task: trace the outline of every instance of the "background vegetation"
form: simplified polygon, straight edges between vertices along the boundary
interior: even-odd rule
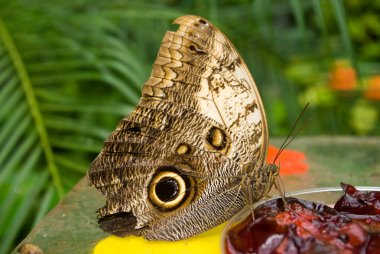
[[[81,0],[56,0],[52,1],[34,0],[0,0],[0,229],[0,253],[6,253],[29,232],[32,227],[46,214],[85,173],[91,161],[100,150],[103,141],[122,117],[133,109],[139,99],[141,86],[148,77],[162,37],[167,29],[175,29],[170,23],[176,17],[189,13],[203,16],[219,27],[235,45],[247,63],[260,89],[266,108],[271,136],[286,136],[306,102],[311,102],[303,135],[337,134],[350,135],[379,135],[380,65],[380,2],[367,0],[223,0],[195,1],[177,0],[145,1],[111,0],[103,1]]]

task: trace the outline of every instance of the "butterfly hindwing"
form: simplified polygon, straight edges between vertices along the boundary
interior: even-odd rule
[[[192,16],[184,16],[173,21],[180,26],[176,32],[168,31],[164,37],[150,77],[145,83],[142,90],[142,97],[136,108],[120,122],[116,129],[105,142],[101,152],[92,164],[88,174],[90,183],[100,189],[107,199],[106,205],[98,211],[99,221],[103,229],[117,235],[142,235],[148,239],[177,240],[200,233],[215,226],[229,218],[239,210],[247,201],[243,195],[244,189],[240,183],[245,170],[263,170],[268,139],[265,115],[259,94],[252,78],[246,66],[236,50],[225,36],[213,25],[200,17]],[[267,181],[266,174],[260,174],[260,181]]]

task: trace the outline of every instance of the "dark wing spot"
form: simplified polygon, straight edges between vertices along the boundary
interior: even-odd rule
[[[129,128],[128,127],[127,131],[137,133],[141,133],[141,127],[139,126],[134,126]]]
[[[192,45],[189,46],[189,50],[193,53],[199,54],[202,55],[207,54],[206,52],[192,44]]]
[[[178,195],[179,193],[179,188],[178,183],[175,178],[163,177],[155,186],[155,191],[157,196],[161,201],[166,202],[174,200]]]
[[[227,65],[227,69],[233,72],[234,70],[235,72],[235,62],[232,62],[228,67]]]
[[[133,228],[137,225],[137,220],[135,216],[130,212],[120,212],[115,214],[107,215],[98,219],[101,228],[105,231],[114,235],[122,237],[123,236],[134,234],[135,229]]]
[[[206,24],[208,23],[204,20],[202,18],[201,20],[200,18],[199,22],[205,25]]]
[[[246,111],[249,111],[253,112],[258,109],[258,107],[256,103],[251,103],[253,104],[250,104],[246,106]]]

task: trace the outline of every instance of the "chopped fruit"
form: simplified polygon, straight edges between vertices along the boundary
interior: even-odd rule
[[[226,239],[226,253],[230,254],[253,253],[297,254],[310,253],[335,253],[354,254],[358,253],[377,254],[380,247],[380,228],[373,227],[372,223],[377,224],[379,217],[380,192],[366,192],[358,191],[352,185],[341,184],[345,194],[336,204],[335,209],[322,204],[312,202],[294,198],[286,198],[286,205],[281,198],[269,201],[257,207],[254,212],[254,216],[250,215],[243,221],[229,230]],[[366,224],[362,225],[364,220]]]

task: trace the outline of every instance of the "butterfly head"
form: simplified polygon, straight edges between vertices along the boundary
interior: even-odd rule
[[[266,164],[263,171],[267,178],[267,183],[265,187],[264,186],[263,196],[267,194],[269,192],[273,185],[276,179],[277,177],[278,179],[280,167],[278,165],[274,164]]]
[[[245,170],[246,174],[243,176],[242,181],[249,193],[249,202],[255,202],[265,196],[271,189],[276,179],[279,175],[279,167],[275,164],[266,164],[262,167],[257,167],[257,166],[252,169]]]

